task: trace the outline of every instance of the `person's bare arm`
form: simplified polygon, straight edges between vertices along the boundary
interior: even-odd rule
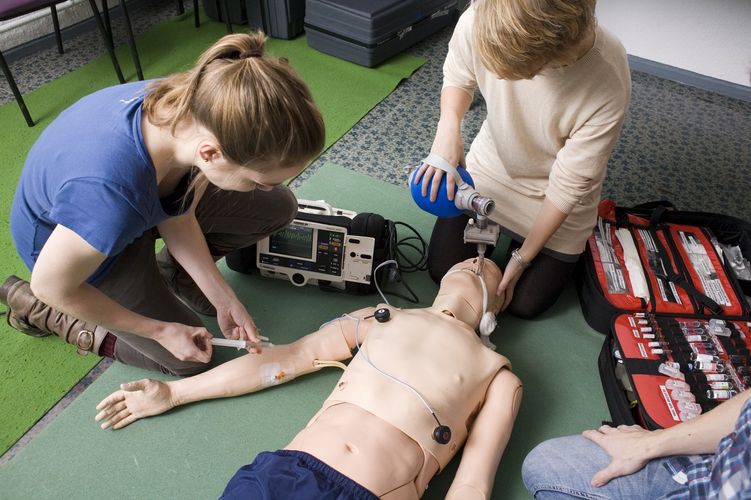
[[[441,110],[434,140],[431,151],[447,161],[451,166],[465,165],[464,145],[461,133],[461,123],[471,104],[473,96],[463,88],[448,86],[441,91]],[[430,201],[436,201],[440,182],[444,172],[430,165],[423,164],[414,177],[414,183],[418,184],[424,175],[425,179],[422,185],[422,195],[425,196],[430,185]],[[450,176],[447,179],[447,191],[449,199],[453,200],[456,183],[454,177]]]
[[[235,358],[206,372],[187,378],[166,382],[148,379],[123,384],[120,390],[113,393],[97,405],[99,412],[94,419],[103,421],[101,427],[119,429],[141,418],[160,414],[177,406],[202,400],[238,396],[283,383],[321,368],[315,361],[339,361],[351,358],[351,350],[355,347],[354,336],[358,321],[343,318],[329,324],[291,344],[274,346],[266,349],[260,354],[249,354]],[[371,320],[359,321],[358,337],[361,343],[365,337]],[[372,307],[353,312],[350,316],[362,318],[372,314]]]
[[[99,267],[106,257],[73,231],[59,224],[54,230],[43,247],[32,272],[31,287],[34,294],[41,301],[81,320],[96,324],[113,331],[125,331],[158,341],[178,359],[208,362],[211,356],[211,346],[205,342],[212,336],[205,328],[201,328],[155,320],[136,313],[120,305],[92,286],[86,283],[86,279]]]
[[[549,200],[545,199],[528,235],[519,249],[519,253],[526,262],[531,262],[539,253],[551,237],[565,221],[567,215],[556,208]],[[524,271],[516,259],[510,259],[505,269],[503,278],[496,291],[496,295],[500,296],[505,293],[505,298],[502,310],[508,307],[512,299],[515,286]]]
[[[509,439],[522,397],[522,383],[509,369],[503,369],[496,376],[489,386],[484,404],[470,430],[457,473],[447,494],[446,500],[489,499],[491,493],[498,465]]]
[[[212,305],[216,308],[218,326],[226,338],[248,340],[259,343],[258,330],[250,314],[221,274],[215,263],[199,224],[194,214],[194,208],[182,215],[164,220],[157,226],[169,252],[191,277]]]
[[[604,485],[612,479],[633,473],[641,469],[652,459],[675,455],[714,453],[721,439],[732,432],[743,406],[751,395],[750,388],[703,415],[666,429],[648,431],[638,426],[621,426],[617,428],[603,426],[596,430],[583,431],[583,436],[593,441],[605,450],[611,456],[611,463],[592,478],[592,485],[598,487]]]

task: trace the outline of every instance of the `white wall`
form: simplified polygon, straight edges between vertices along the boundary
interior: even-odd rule
[[[618,36],[629,54],[660,63],[741,85],[751,87],[751,0],[597,0],[597,14],[600,24]]]

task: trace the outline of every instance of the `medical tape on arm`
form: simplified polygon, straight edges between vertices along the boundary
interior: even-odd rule
[[[295,377],[295,370],[291,367],[283,367],[279,362],[274,362],[272,363],[265,363],[260,366],[260,371],[261,387],[267,387],[277,385],[293,380]]]

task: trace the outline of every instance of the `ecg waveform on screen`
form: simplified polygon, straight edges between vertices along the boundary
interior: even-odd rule
[[[305,230],[301,231],[297,230],[286,229],[276,233],[279,237],[285,240],[294,242],[307,243],[312,242],[312,231]]]

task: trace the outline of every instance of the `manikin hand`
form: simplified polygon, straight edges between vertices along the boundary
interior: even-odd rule
[[[450,164],[454,166],[461,165],[465,165],[464,146],[460,130],[448,127],[439,122],[431,152],[436,154],[444,159]],[[423,164],[418,170],[414,177],[414,185],[419,184],[421,178],[425,175],[425,180],[422,185],[422,196],[427,195],[428,186],[430,186],[430,200],[433,202],[437,199],[438,191],[442,177],[445,173],[441,170],[437,169],[431,165]],[[447,192],[449,200],[453,200],[456,186],[455,180],[452,175],[447,177]]]
[[[250,352],[257,353],[261,352],[260,344],[259,331],[248,311],[239,300],[230,301],[217,308],[217,319],[218,325],[224,336],[229,339],[247,340],[257,344]]]
[[[601,470],[594,475],[591,481],[593,487],[602,487],[614,478],[631,474],[640,470],[648,463],[651,458],[648,454],[649,442],[653,437],[654,431],[648,431],[637,425],[628,426],[622,425],[615,428],[605,425],[596,430],[588,430],[581,433],[585,438],[589,439],[598,445],[610,455],[612,461],[606,468]]]
[[[170,386],[165,382],[149,379],[144,379],[123,384],[120,390],[113,393],[98,404],[96,408],[100,412],[95,416],[95,421],[103,421],[100,428],[105,429],[111,427],[115,429],[120,429],[141,418],[160,414],[177,406],[173,400]]]
[[[212,335],[206,328],[200,327],[195,327],[178,323],[167,323],[167,326],[154,338],[180,361],[195,361],[204,363],[208,363],[211,359],[212,349],[211,341]]]
[[[524,270],[514,259],[510,259],[503,273],[503,277],[496,290],[496,296],[504,298],[501,306],[501,311],[505,310],[513,299],[514,289]]]

